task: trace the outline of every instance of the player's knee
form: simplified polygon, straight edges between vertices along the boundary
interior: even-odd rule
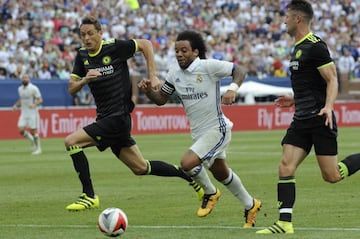
[[[283,159],[278,166],[279,175],[283,175],[281,176],[288,175],[294,175],[296,170],[296,166],[295,166],[291,164],[286,163]]]
[[[180,165],[183,170],[183,171],[187,172],[192,170],[194,168],[200,165],[201,165],[201,161],[197,158],[189,157],[183,157],[180,162]]]
[[[145,167],[138,165],[138,166],[130,168],[134,175],[140,176],[143,175],[147,175],[148,173],[147,167]]]
[[[180,165],[183,171],[187,172],[191,171],[194,167],[190,162],[185,160],[181,160]]]
[[[181,168],[185,171],[189,171],[191,170],[202,163],[199,158],[193,151],[189,150],[182,156],[180,163]]]
[[[71,137],[71,135],[67,135],[69,136],[65,137],[64,142],[65,147],[68,148],[72,146],[77,144],[77,142],[74,137]]]
[[[144,161],[144,162],[139,163],[128,166],[133,173],[133,174],[138,176],[150,174],[151,172],[151,167],[149,162],[148,161]]]
[[[339,182],[342,178],[341,179],[340,175],[332,175],[328,174],[324,173],[326,174],[322,174],[322,177],[324,181],[332,184]]]
[[[134,175],[141,176],[142,175],[146,175],[146,174],[142,169],[138,168],[131,168],[131,172],[132,171]]]

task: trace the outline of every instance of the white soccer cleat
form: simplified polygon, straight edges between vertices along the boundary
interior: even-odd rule
[[[38,155],[42,153],[42,150],[39,148],[37,149],[31,153],[33,154],[31,155]]]

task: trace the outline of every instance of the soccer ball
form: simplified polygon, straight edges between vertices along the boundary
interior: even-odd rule
[[[111,237],[116,237],[121,235],[125,232],[128,225],[128,220],[126,214],[121,209],[112,207],[114,208],[108,208],[102,211],[99,216],[98,219],[98,227],[101,232],[105,235]]]

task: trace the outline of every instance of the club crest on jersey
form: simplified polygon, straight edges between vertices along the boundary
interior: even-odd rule
[[[202,82],[202,78],[201,75],[197,75],[196,79],[196,83],[201,83]]]
[[[298,59],[300,58],[302,54],[302,50],[300,48],[295,54],[295,58]]]
[[[102,63],[105,65],[107,65],[111,64],[111,60],[112,61],[110,56],[104,56],[102,59]]]

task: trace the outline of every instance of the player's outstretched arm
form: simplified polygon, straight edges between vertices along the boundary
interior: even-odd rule
[[[156,104],[160,106],[160,105],[164,105],[168,100],[170,96],[167,94],[161,91],[161,89],[159,90],[155,90],[152,88],[151,81],[147,79],[143,79],[138,83],[138,87],[146,94],[148,98]]]
[[[293,97],[289,95],[283,95],[279,96],[277,99],[276,98],[274,102],[276,106],[284,108],[285,107],[289,107],[293,106],[295,102],[294,101]]]
[[[229,87],[227,91],[223,96],[222,99],[222,103],[226,105],[230,105],[234,103],[236,98],[237,92],[240,86],[243,82],[246,77],[247,72],[245,68],[239,65],[235,64],[232,72],[232,82]]]
[[[161,82],[156,75],[156,70],[154,57],[154,53],[152,44],[149,40],[143,39],[133,39],[136,41],[138,49],[136,49],[142,53],[146,61],[148,77],[151,83],[151,87],[155,90],[159,90],[161,86]]]

